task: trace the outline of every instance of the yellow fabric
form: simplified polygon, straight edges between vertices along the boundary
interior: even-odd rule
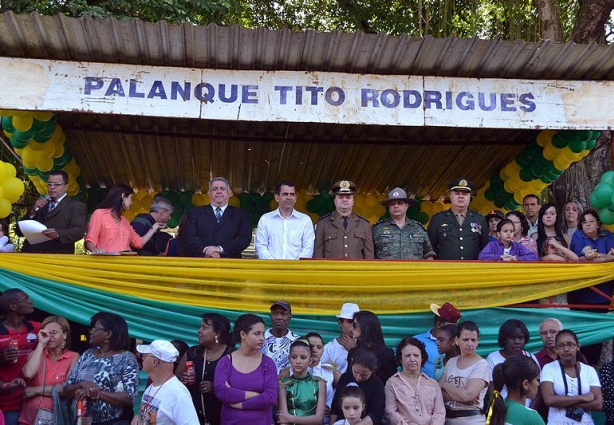
[[[291,303],[295,314],[338,314],[340,304],[349,300],[361,299],[360,307],[381,314],[404,313],[426,311],[432,302],[452,302],[459,310],[509,305],[550,296],[593,285],[614,279],[614,263],[588,264],[457,262],[422,261],[416,262],[354,261],[326,261],[322,260],[284,261],[183,258],[22,254],[1,254],[1,268],[31,276],[148,299],[188,305],[241,311],[268,312],[271,301],[283,299]]]

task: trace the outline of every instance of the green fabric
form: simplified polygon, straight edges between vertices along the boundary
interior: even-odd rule
[[[20,288],[30,296],[37,308],[52,314],[58,314],[78,323],[89,324],[90,316],[99,311],[112,311],[123,316],[128,323],[131,336],[149,341],[155,339],[184,339],[189,345],[197,344],[197,332],[202,314],[210,312],[222,313],[232,322],[240,315],[250,311],[242,311],[239,305],[236,310],[223,310],[212,308],[203,308],[182,304],[149,300],[98,290],[88,289],[48,279],[37,278],[0,269],[0,291],[10,288]],[[525,349],[531,352],[538,352],[542,346],[538,333],[539,323],[546,318],[555,317],[562,321],[564,326],[575,331],[583,345],[606,341],[611,338],[614,327],[614,315],[597,313],[576,312],[562,309],[530,308],[493,308],[463,311],[462,320],[473,320],[479,325],[481,336],[478,352],[484,356],[499,348],[497,342],[498,328],[507,319],[521,319],[528,327],[531,337]],[[387,345],[393,348],[404,337],[426,332],[433,324],[433,313],[419,313],[415,314],[379,315]],[[301,335],[313,330],[321,334],[326,342],[339,335],[339,327],[335,316],[321,315],[315,310],[311,315],[293,315],[289,328]],[[360,303],[360,297],[348,301]],[[267,324],[271,323],[268,317],[264,317]]]

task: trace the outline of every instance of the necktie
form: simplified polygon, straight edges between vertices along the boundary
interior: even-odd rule
[[[57,201],[53,200],[51,202],[50,200],[48,212],[52,212],[55,208],[57,205]]]
[[[347,230],[348,224],[348,218],[347,216],[343,216],[343,225],[345,230]]]
[[[216,222],[219,223],[221,219],[222,215],[222,211],[220,207],[216,207],[215,212]]]

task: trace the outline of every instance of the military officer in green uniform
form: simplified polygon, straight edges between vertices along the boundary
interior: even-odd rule
[[[406,214],[409,207],[414,201],[409,199],[405,191],[398,187],[389,192],[388,199],[380,202],[389,209],[390,218],[380,221],[373,226],[373,235],[375,250],[375,258],[382,259],[407,260],[432,260],[436,255],[432,248],[428,235],[425,229],[419,222],[409,219]]]
[[[451,208],[433,215],[427,230],[433,248],[437,254],[437,258],[441,260],[477,260],[479,254],[488,242],[488,226],[484,217],[479,213],[469,210],[469,205],[474,188],[473,183],[468,179],[463,178],[452,181],[449,185]]]
[[[335,211],[320,218],[316,225],[315,234],[314,258],[363,259],[374,259],[374,253],[372,233],[369,221],[353,212],[354,198],[356,186],[352,181],[343,180],[334,184],[331,189],[334,195]]]

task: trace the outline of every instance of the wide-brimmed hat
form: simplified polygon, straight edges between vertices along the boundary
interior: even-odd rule
[[[411,204],[415,202],[415,201],[407,197],[407,193],[401,188],[400,187],[396,187],[391,191],[389,192],[387,200],[380,201],[381,205],[387,206],[393,201],[404,201]]]
[[[353,303],[344,303],[339,314],[335,316],[339,319],[344,319],[351,320],[355,317],[354,316],[355,313],[360,311],[359,307],[357,304]]]
[[[457,323],[460,318],[462,317],[462,313],[450,303],[446,302],[441,306],[433,303],[430,306],[431,311],[435,314],[443,319],[447,322],[452,323]]]

